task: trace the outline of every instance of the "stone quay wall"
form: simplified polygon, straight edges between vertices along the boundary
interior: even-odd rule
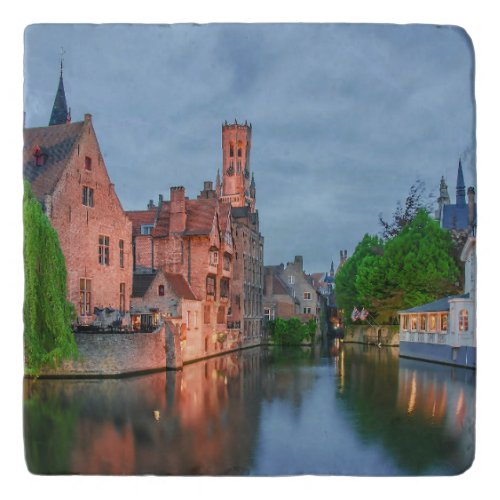
[[[135,373],[167,369],[166,337],[171,337],[171,330],[164,325],[154,333],[112,334],[75,333],[75,337],[78,349],[78,360],[65,360],[62,365],[56,369],[46,368],[41,371],[40,377],[84,377],[117,376]]]
[[[382,325],[378,326],[362,325],[351,325],[346,328],[344,339],[344,342],[360,343],[367,344],[376,344],[381,343],[381,345],[392,346],[399,346],[399,325]]]

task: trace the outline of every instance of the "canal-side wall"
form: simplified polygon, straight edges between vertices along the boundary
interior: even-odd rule
[[[377,327],[366,325],[352,325],[346,327],[345,331],[344,342],[360,343],[365,344],[379,344],[389,346],[399,346],[399,325],[389,325],[375,326]]]
[[[54,369],[50,368],[43,369],[40,374],[41,377],[82,377],[105,376],[117,376],[139,372],[145,372],[164,369],[167,367],[166,345],[166,330],[169,334],[169,329],[164,326],[152,333],[110,334],[74,333],[78,349],[78,360],[65,360],[60,367]]]

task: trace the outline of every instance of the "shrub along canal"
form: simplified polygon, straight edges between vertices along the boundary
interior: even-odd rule
[[[331,345],[324,347],[256,347],[185,365],[182,371],[170,371],[119,379],[44,379],[24,381],[25,454],[30,471],[40,474],[146,474],[169,475],[283,475],[306,474],[367,475],[449,475],[464,472],[474,459],[475,399],[475,371],[398,357],[398,349],[352,344]]]

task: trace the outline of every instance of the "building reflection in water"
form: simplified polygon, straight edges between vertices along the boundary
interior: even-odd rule
[[[276,474],[290,474],[286,459],[280,466],[284,442],[290,450],[301,450],[296,459],[303,462],[293,466],[311,473],[385,474],[456,474],[466,469],[474,457],[474,419],[475,373],[469,370],[398,358],[398,349],[340,344],[327,347],[321,356],[318,349],[284,349],[252,348],[184,366],[182,371],[171,371],[120,379],[24,380],[25,459],[31,472],[42,474],[106,474],[223,475],[270,474],[263,464],[272,464]],[[363,460],[376,447],[381,464],[375,472]],[[311,427],[310,416],[322,428]]]

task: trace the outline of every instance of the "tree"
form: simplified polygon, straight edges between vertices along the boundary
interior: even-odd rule
[[[372,236],[365,234],[362,241],[358,244],[352,256],[342,265],[335,278],[335,287],[336,299],[338,308],[344,311],[345,318],[347,319],[354,307],[360,304],[360,298],[356,284],[356,280],[360,266],[365,258],[380,255],[382,251],[383,242],[376,236]]]
[[[23,248],[25,272],[25,295],[23,312],[24,320],[24,338],[25,370],[27,374],[37,376],[43,366],[58,366],[63,359],[77,356],[77,347],[71,328],[71,322],[75,315],[73,306],[66,299],[66,271],[65,262],[56,232],[43,212],[40,204],[34,196],[28,183],[25,181],[23,204],[24,244]]]
[[[393,214],[391,222],[386,221],[382,218],[382,214],[379,214],[379,222],[383,229],[381,233],[383,239],[386,240],[390,239],[397,235],[401,230],[401,229],[414,219],[418,212],[418,211],[423,209],[430,213],[432,207],[430,203],[424,201],[425,191],[425,182],[418,180],[411,186],[403,208],[400,201],[397,202],[397,206],[395,211]]]
[[[440,297],[458,293],[459,289],[458,279],[459,270],[453,257],[453,244],[450,233],[440,228],[438,223],[430,218],[425,209],[418,210],[412,220],[403,226],[398,234],[383,243],[375,237],[366,235],[356,249],[352,257],[346,262],[337,275],[336,280],[337,303],[345,311],[347,318],[354,307],[365,307],[376,321],[385,323],[396,321],[398,310],[417,306],[435,300]]]

